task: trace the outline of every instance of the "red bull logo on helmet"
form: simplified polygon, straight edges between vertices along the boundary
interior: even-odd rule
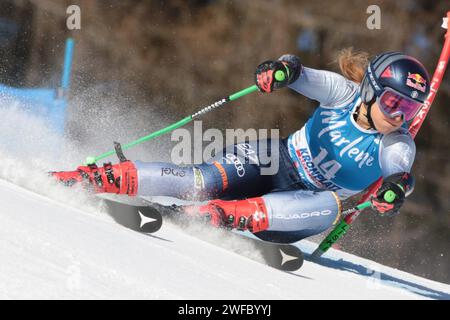
[[[426,88],[427,82],[420,74],[416,73],[409,73],[408,71],[407,82],[406,80],[406,85],[422,92],[426,92]]]

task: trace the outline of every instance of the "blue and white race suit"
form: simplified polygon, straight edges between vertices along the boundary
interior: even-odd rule
[[[290,87],[300,93],[314,100],[318,100],[320,104],[312,116],[302,128],[290,136],[288,142],[289,153],[302,179],[310,190],[327,190],[334,191],[344,198],[364,190],[380,176],[386,177],[394,173],[410,171],[415,155],[415,143],[405,128],[384,136],[375,130],[367,130],[360,127],[355,121],[353,115],[356,109],[361,103],[358,84],[350,81],[335,73],[304,68],[303,74]]]
[[[363,190],[369,186],[380,176],[386,177],[395,173],[410,171],[415,157],[415,143],[406,130],[402,129],[386,135],[381,134],[374,130],[363,129],[355,122],[353,114],[361,102],[359,95],[359,85],[333,72],[312,69],[304,67],[300,77],[288,87],[303,95],[319,102],[318,108],[302,128],[283,140],[262,140],[234,145],[231,151],[227,149],[210,161],[201,165],[180,167],[170,163],[144,162],[137,161],[139,188],[139,196],[167,196],[193,199],[193,194],[197,195],[197,201],[217,198],[230,199],[246,198],[260,196],[264,199],[269,217],[269,229],[258,234],[262,239],[280,242],[293,242],[322,232],[338,221],[341,210],[340,200]],[[278,171],[271,175],[260,174],[264,165],[259,160],[262,156],[266,156],[269,148],[272,159],[278,162]]]

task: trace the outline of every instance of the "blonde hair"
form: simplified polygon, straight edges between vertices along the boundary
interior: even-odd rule
[[[361,83],[365,72],[369,63],[369,53],[362,51],[354,51],[353,47],[349,47],[341,50],[338,54],[336,60],[340,68],[341,72],[345,77],[354,82]]]

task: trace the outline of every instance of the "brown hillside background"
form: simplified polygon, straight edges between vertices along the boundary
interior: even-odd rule
[[[123,108],[139,108],[146,112],[146,106],[159,106],[161,113],[171,120],[177,120],[222,97],[253,84],[253,70],[262,61],[275,58],[286,52],[297,54],[308,67],[339,71],[334,59],[339,50],[349,46],[369,52],[371,56],[383,51],[394,50],[403,51],[420,59],[432,75],[442,47],[444,31],[441,27],[441,19],[450,8],[447,1],[406,0],[394,1],[326,1],[318,0],[214,1],[92,0],[1,0],[0,18],[15,21],[20,28],[15,42],[1,48],[0,81],[15,86],[33,86],[48,85],[48,79],[57,82],[62,62],[64,41],[69,35],[76,40],[76,47],[72,81],[71,99],[75,100],[87,91],[98,90],[98,97],[125,102]],[[371,213],[362,214],[340,245],[343,250],[426,277],[450,283],[450,165],[449,158],[450,70],[448,70],[430,113],[416,140],[418,150],[413,170],[417,182],[415,191],[407,201],[400,215],[392,219],[379,217]],[[252,94],[204,117],[203,128],[279,128],[283,137],[300,128],[312,113],[317,103],[288,90],[282,90],[270,95]],[[81,7],[81,30],[69,31],[66,27],[66,7],[75,3]],[[367,7],[373,3],[381,7],[381,30],[370,30],[366,27]],[[77,126],[77,118],[70,118],[71,132],[82,142],[90,137]],[[138,126],[146,134],[158,128],[141,122],[130,126]],[[88,107],[95,108],[95,102]]]

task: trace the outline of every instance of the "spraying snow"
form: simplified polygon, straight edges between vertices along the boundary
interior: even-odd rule
[[[255,261],[262,260],[254,252],[250,244],[243,240],[227,241],[227,232],[208,229],[204,226],[193,225],[186,230],[168,223],[155,235],[144,235],[122,227],[106,214],[101,201],[79,189],[62,187],[47,176],[46,172],[62,166],[75,168],[80,161],[80,155],[71,142],[48,129],[43,121],[27,114],[12,104],[2,108],[5,120],[0,123],[2,135],[0,150],[0,199],[2,204],[0,211],[0,298],[89,299],[133,298],[142,299],[298,299],[321,298],[415,299],[419,298],[450,299],[450,286],[421,278],[334,250],[329,251],[320,264],[306,261],[302,269],[294,273],[282,272]],[[303,240],[299,245],[308,258],[314,247],[313,243]]]
[[[322,265],[306,261],[302,269],[294,273],[282,272],[199,239],[167,224],[155,235],[144,235],[122,227],[104,215],[93,215],[57,202],[7,182],[0,180],[0,198],[3,204],[0,213],[0,298],[91,299],[251,299],[308,299],[313,298],[366,299],[414,299],[419,298],[450,299],[450,286],[421,278],[334,250]],[[304,242],[301,247],[306,251],[310,243]]]

